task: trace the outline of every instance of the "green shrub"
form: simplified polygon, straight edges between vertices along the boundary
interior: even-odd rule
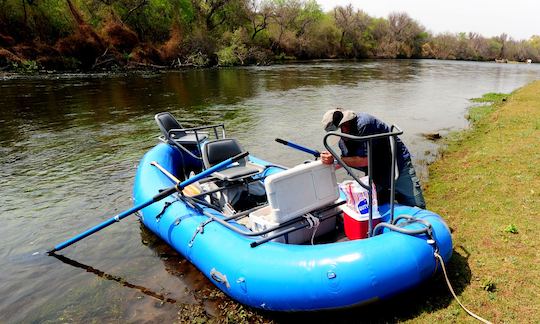
[[[480,103],[482,105],[471,107],[468,112],[467,119],[474,124],[475,123],[482,119],[489,113],[493,110],[494,106],[502,103],[507,100],[509,94],[499,93],[488,93],[479,98],[473,98],[469,100],[476,103]]]
[[[488,292],[495,292],[496,290],[496,284],[493,278],[484,278],[481,283],[482,289]]]
[[[218,58],[218,65],[222,66],[226,66],[243,65],[245,60],[248,56],[248,50],[246,47],[245,42],[246,34],[244,28],[239,28],[232,34],[228,34],[224,35],[224,39],[229,40],[225,42],[229,44],[220,49],[216,54]]]
[[[518,234],[519,233],[516,225],[515,224],[511,224],[507,226],[504,231],[507,233],[516,234]]]
[[[236,65],[240,62],[234,53],[234,48],[231,46],[223,48],[221,49],[215,54],[218,56],[218,64],[221,66],[231,66]]]
[[[478,106],[474,106],[470,108],[469,107],[468,113],[466,117],[472,124],[474,124],[481,120],[492,111],[493,107],[490,105],[482,105]]]
[[[499,93],[486,93],[488,94],[484,94],[481,98],[475,98],[471,99],[472,102],[483,103],[500,103],[504,101],[508,98],[509,94]]]
[[[207,55],[201,52],[197,52],[188,56],[186,60],[188,64],[191,64],[195,66],[200,67],[208,66],[208,65],[210,61]]]
[[[18,72],[21,73],[28,73],[26,74],[36,73],[39,69],[40,68],[37,62],[33,60],[26,60],[19,63],[16,62],[12,64],[13,69]]]

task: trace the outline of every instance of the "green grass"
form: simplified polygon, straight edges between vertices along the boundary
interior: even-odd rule
[[[467,116],[466,116],[469,121],[473,124],[477,123],[494,110],[492,105],[481,105],[479,106],[474,106],[470,108],[469,109]]]
[[[471,100],[472,102],[481,103],[486,103],[499,104],[508,99],[509,94],[499,93],[488,93],[481,96],[483,97],[477,98],[472,98]]]
[[[30,74],[37,73],[40,67],[37,61],[31,60],[25,60],[19,63],[12,63],[12,67],[16,72],[26,74]]]
[[[472,129],[454,137],[449,143],[443,158],[430,166],[430,179],[426,193],[428,207],[444,216],[453,231],[454,255],[466,258],[466,264],[462,264],[471,274],[470,282],[465,284],[459,298],[472,310],[494,322],[535,322],[540,316],[540,252],[538,216],[540,209],[540,131],[539,127],[540,113],[540,82],[535,82],[509,95],[489,93],[474,102],[492,102],[487,106],[483,106],[474,113]],[[457,304],[452,301],[449,306],[430,313],[420,315],[415,321],[431,322],[448,317]],[[452,320],[459,322],[471,320],[462,311]],[[456,266],[451,263],[452,272]]]
[[[508,99],[509,94],[499,93],[488,93],[479,98],[473,98],[469,100],[475,103],[480,103],[477,105],[470,107],[468,111],[467,118],[473,125],[482,120],[496,108]]]

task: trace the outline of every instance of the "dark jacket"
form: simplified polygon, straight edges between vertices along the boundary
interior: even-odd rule
[[[372,177],[377,188],[378,200],[383,203],[389,200],[391,166],[392,162],[391,157],[390,141],[389,137],[372,141]],[[390,127],[380,120],[366,113],[357,113],[356,122],[352,121],[352,125],[350,135],[359,136],[366,136],[390,132]],[[343,156],[348,157],[354,156],[367,157],[368,152],[367,147],[367,141],[354,141],[341,139],[339,145]],[[410,159],[410,154],[408,150],[401,140],[397,137],[396,144],[396,156],[398,169],[402,170],[406,161]],[[367,167],[359,169],[367,174]]]

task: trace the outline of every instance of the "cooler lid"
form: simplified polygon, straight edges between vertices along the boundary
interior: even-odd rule
[[[299,165],[285,171],[269,176],[265,182],[265,187],[271,208],[276,219],[280,221],[285,221],[323,207],[335,202],[339,197],[339,193],[334,166],[326,165],[319,161],[315,161],[308,163]]]

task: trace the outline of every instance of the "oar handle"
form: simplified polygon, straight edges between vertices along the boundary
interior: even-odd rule
[[[275,141],[279,143],[284,145],[288,145],[288,141],[282,140],[284,139],[276,138]]]
[[[184,181],[177,185],[178,191],[181,191],[185,187],[200,180],[205,177],[210,175],[215,172],[219,171],[224,168],[233,163],[249,155],[249,152],[246,151],[238,154],[211,167],[192,177]]]
[[[232,162],[230,163],[233,163],[248,156],[249,154],[249,152],[247,151],[239,153],[235,156],[231,157]]]
[[[304,152],[312,155],[315,157],[320,157],[320,153],[319,151],[310,149],[300,145],[296,144],[292,142],[288,141],[278,138],[276,138],[275,141],[279,143],[293,148]]]
[[[153,203],[163,199],[168,196],[176,192],[180,192],[185,187],[200,180],[205,177],[224,168],[233,163],[247,156],[250,152],[243,152],[239,154],[221,162],[184,181],[162,191],[157,194],[149,200],[131,208],[97,225],[56,246],[48,252],[50,254],[63,249],[108,226],[144,208]]]

